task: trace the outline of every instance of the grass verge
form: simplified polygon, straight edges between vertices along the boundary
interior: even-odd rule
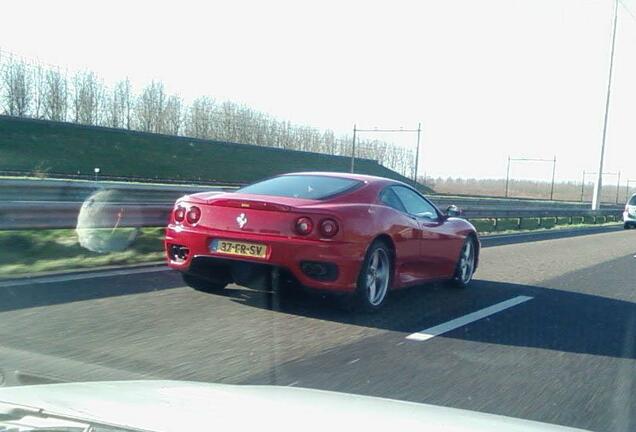
[[[118,241],[112,251],[102,252],[94,252],[80,245],[80,238],[75,230],[69,229],[60,229],[50,230],[46,229],[6,231],[0,231],[0,277],[11,277],[35,273],[63,270],[74,270],[107,266],[150,262],[164,259],[162,242],[164,234],[164,228],[143,228],[136,232],[136,237],[131,239],[131,229],[122,229],[114,233],[108,230],[92,234],[88,239],[89,243],[99,240],[99,250],[109,250],[104,245],[104,237],[111,237]],[[130,240],[126,245],[121,242],[122,236]]]
[[[91,233],[89,237],[70,229],[0,231],[0,278],[18,277],[28,274],[56,271],[69,271],[117,265],[128,265],[164,260],[163,246],[164,228],[144,228],[137,231],[135,239],[130,241],[132,229],[124,228],[114,233],[109,230]],[[610,223],[596,224],[559,225],[548,228],[530,229],[526,230],[508,229],[495,232],[480,232],[483,236],[554,230],[619,225],[615,222]],[[108,250],[108,245],[112,246],[108,252],[93,252],[80,245],[88,242],[97,250]],[[80,235],[84,240],[80,243]],[[124,243],[122,239],[129,239]]]
[[[484,232],[480,232],[480,236],[483,237],[495,236],[509,234],[524,233],[531,232],[536,233],[549,231],[564,230],[572,230],[586,228],[596,227],[617,226],[622,225],[622,223],[612,222],[607,223],[591,224],[558,225],[548,228],[544,228],[513,230],[508,230]]]

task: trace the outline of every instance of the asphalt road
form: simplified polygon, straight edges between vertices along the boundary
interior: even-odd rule
[[[231,285],[223,294],[204,294],[184,287],[178,274],[161,269],[99,277],[82,276],[66,282],[61,278],[23,284],[0,283],[0,368],[6,384],[84,380],[162,378],[219,382],[290,385],[380,396],[468,409],[602,431],[636,431],[636,231],[614,231],[569,237],[565,234],[486,241],[474,286],[462,291],[435,284],[394,293],[383,312],[371,315],[353,314],[337,307],[332,300],[300,294],[284,298]],[[411,334],[440,326],[451,330],[423,340],[407,339]],[[490,315],[473,321],[469,318],[488,310]],[[462,316],[471,322],[453,327]],[[519,303],[504,309],[513,299],[522,299]]]

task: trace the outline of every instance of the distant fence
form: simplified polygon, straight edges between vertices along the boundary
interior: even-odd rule
[[[200,192],[219,192],[235,190],[238,186],[229,184],[211,186],[199,185],[184,185],[144,184],[127,182],[113,183],[98,181],[78,181],[54,179],[39,180],[23,179],[0,179],[0,203],[14,201],[82,202],[95,193],[101,191],[109,191],[115,193],[117,202],[150,204],[154,203],[171,204],[182,195]]]

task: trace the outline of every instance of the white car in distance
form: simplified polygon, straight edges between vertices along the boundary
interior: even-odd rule
[[[627,229],[632,228],[636,228],[636,194],[633,194],[627,202],[624,210],[623,215],[624,228]]]

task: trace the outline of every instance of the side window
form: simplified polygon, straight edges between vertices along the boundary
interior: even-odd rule
[[[402,212],[406,212],[406,210],[398,197],[394,191],[390,188],[385,188],[381,193],[379,197],[380,201],[384,204],[397,210]]]
[[[399,198],[407,212],[410,214],[434,220],[437,219],[438,215],[434,207],[415,192],[405,187],[399,186],[391,187]]]

